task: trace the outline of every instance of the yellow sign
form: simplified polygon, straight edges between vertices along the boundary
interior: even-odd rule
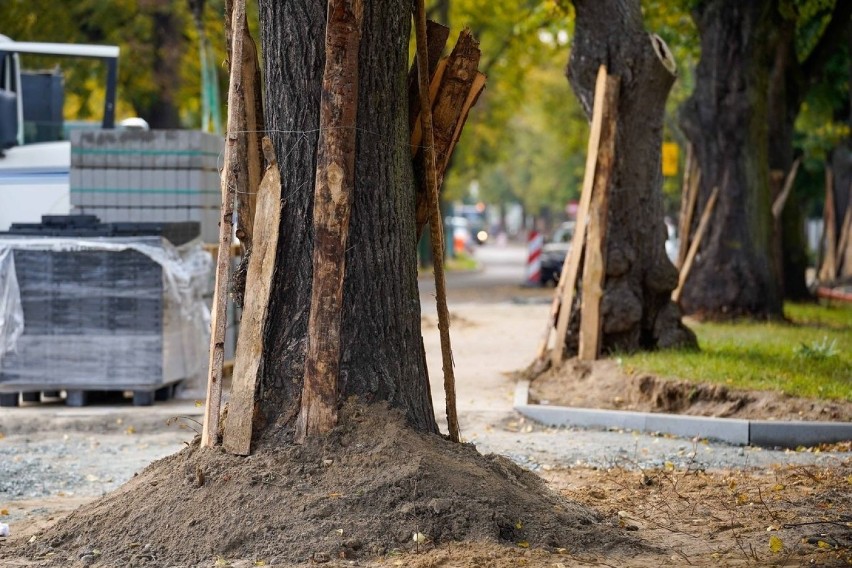
[[[664,176],[676,176],[678,172],[679,148],[676,143],[668,142],[664,142],[662,146],[662,172]]]

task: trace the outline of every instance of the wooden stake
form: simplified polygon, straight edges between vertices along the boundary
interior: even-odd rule
[[[571,246],[565,260],[560,278],[561,298],[558,299],[559,303],[555,343],[551,353],[551,363],[554,368],[561,366],[568,326],[572,310],[574,296],[585,239],[587,219],[594,185],[596,168],[600,144],[607,85],[607,71],[605,66],[601,65],[598,72],[595,89],[592,118],[581,197]]]
[[[227,134],[223,170],[221,176],[221,192],[222,196],[219,247],[217,254],[215,283],[211,323],[211,336],[206,403],[202,433],[202,445],[210,447],[218,444],[219,417],[221,406],[222,384],[222,369],[224,358],[224,343],[227,315],[227,291],[232,235],[232,224],[234,205],[234,196],[240,175],[239,150],[240,140],[244,132],[245,102],[242,96],[242,60],[243,34],[234,34],[232,45],[228,100]],[[245,22],[245,0],[235,0],[231,24],[233,29],[243,29]]]
[[[830,167],[826,165],[826,194],[824,212],[824,228],[823,232],[824,252],[823,261],[818,274],[818,280],[822,283],[829,283],[835,281],[837,274],[837,251],[836,216],[836,209],[834,195],[833,173]]]
[[[424,0],[415,0],[415,23],[420,97],[421,103],[421,121],[424,145],[425,173],[429,199],[431,206],[430,222],[436,291],[440,338],[441,343],[449,436],[452,441],[460,442],[460,435],[456,407],[455,384],[449,328],[449,312],[447,306],[445,280],[443,265],[443,229],[440,211],[436,170],[435,143],[432,120],[432,106],[429,92],[428,47],[426,39],[426,24]]]
[[[586,241],[584,271],[583,270],[581,318],[578,359],[589,361],[597,359],[600,348],[602,320],[600,312],[600,305],[603,294],[606,260],[606,241],[607,217],[611,175],[615,164],[615,149],[617,129],[617,113],[620,79],[614,76],[608,76],[606,86],[599,148],[589,214],[588,234]]]
[[[704,210],[693,240],[691,244],[683,266],[680,271],[679,276],[679,282],[677,287],[672,294],[672,299],[675,303],[679,303],[682,293],[684,285],[689,275],[695,257],[698,251],[707,228],[718,197],[719,187],[714,187]]]
[[[772,206],[772,212],[773,216],[776,220],[780,218],[782,211],[792,189],[797,172],[801,162],[801,156],[794,161],[794,162],[787,176],[782,190],[776,199]]]
[[[224,430],[223,445],[226,450],[237,455],[246,455],[250,454],[258,375],[264,348],[263,337],[277,251],[281,208],[281,180],[271,141],[264,136],[263,141],[266,160],[269,165],[259,188],[255,220],[253,248],[248,264],[245,299],[236,351],[227,423]]]
[[[838,277],[842,278],[848,274],[852,274],[852,246],[850,246],[850,239],[852,239],[852,184],[850,184],[847,201],[847,205],[842,226],[837,252],[837,265]]]
[[[358,61],[363,11],[362,0],[329,0],[327,12],[326,57],[322,88],[313,221],[314,226],[313,273],[310,313],[308,325],[308,342],[300,411],[296,424],[296,441],[301,443],[309,436],[324,434],[337,424],[337,403],[340,354],[340,335],[345,267],[345,257],[355,173],[356,130],[359,76]]]
[[[244,17],[244,25],[241,31],[242,38],[241,81],[244,115],[242,119],[244,126],[244,136],[239,137],[240,161],[245,163],[246,178],[244,187],[237,188],[236,197],[237,227],[236,233],[244,253],[251,249],[258,188],[263,176],[263,151],[261,141],[264,123],[259,64],[256,45],[250,33],[247,21]],[[227,17],[226,22],[227,43],[229,47],[233,45],[234,30],[231,25],[231,17]],[[232,16],[234,0],[227,0],[225,5],[226,15]]]
[[[691,240],[690,237],[693,217],[695,212],[701,179],[701,173],[697,163],[693,162],[693,173],[690,177],[689,181],[689,185],[684,188],[685,192],[682,196],[682,205],[678,236],[680,240],[677,261],[677,267],[679,268],[683,266]]]

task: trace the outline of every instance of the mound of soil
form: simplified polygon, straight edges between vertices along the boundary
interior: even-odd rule
[[[762,420],[796,420],[847,421],[852,415],[852,402],[822,400],[793,397],[773,392],[736,390],[717,384],[671,380],[644,373],[635,374],[625,372],[615,361],[606,359],[592,362],[582,362],[575,358],[568,361],[558,370],[550,369],[535,377],[530,386],[530,399],[532,403],[586,408],[611,409]]]
[[[0,552],[0,558],[25,557],[45,566],[210,566],[230,558],[283,566],[368,559],[399,551],[429,548],[451,541],[501,542],[516,547],[567,548],[606,552],[607,556],[625,558],[638,551],[649,552],[638,540],[588,509],[559,497],[539,478],[502,457],[480,455],[472,445],[453,444],[437,436],[417,433],[408,428],[398,414],[381,406],[361,407],[348,404],[341,416],[341,426],[327,436],[296,447],[287,440],[264,441],[250,457],[238,457],[194,443],[182,451],[150,465],[120,489],[80,509],[28,542]]]

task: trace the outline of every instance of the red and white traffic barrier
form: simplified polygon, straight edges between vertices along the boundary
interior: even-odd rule
[[[539,285],[541,280],[541,256],[544,239],[543,234],[537,231],[531,231],[528,236],[528,255],[526,267],[526,276],[525,283],[529,285]]]

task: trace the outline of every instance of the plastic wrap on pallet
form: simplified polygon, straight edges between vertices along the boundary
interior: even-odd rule
[[[0,377],[0,387],[120,390],[154,388],[161,385],[204,375],[209,335],[209,309],[204,297],[213,261],[198,239],[177,248],[161,237],[106,238],[36,238],[11,236],[0,239]]]
[[[15,269],[13,250],[0,248],[0,366],[4,354],[14,349],[18,339],[23,331],[23,311]]]

